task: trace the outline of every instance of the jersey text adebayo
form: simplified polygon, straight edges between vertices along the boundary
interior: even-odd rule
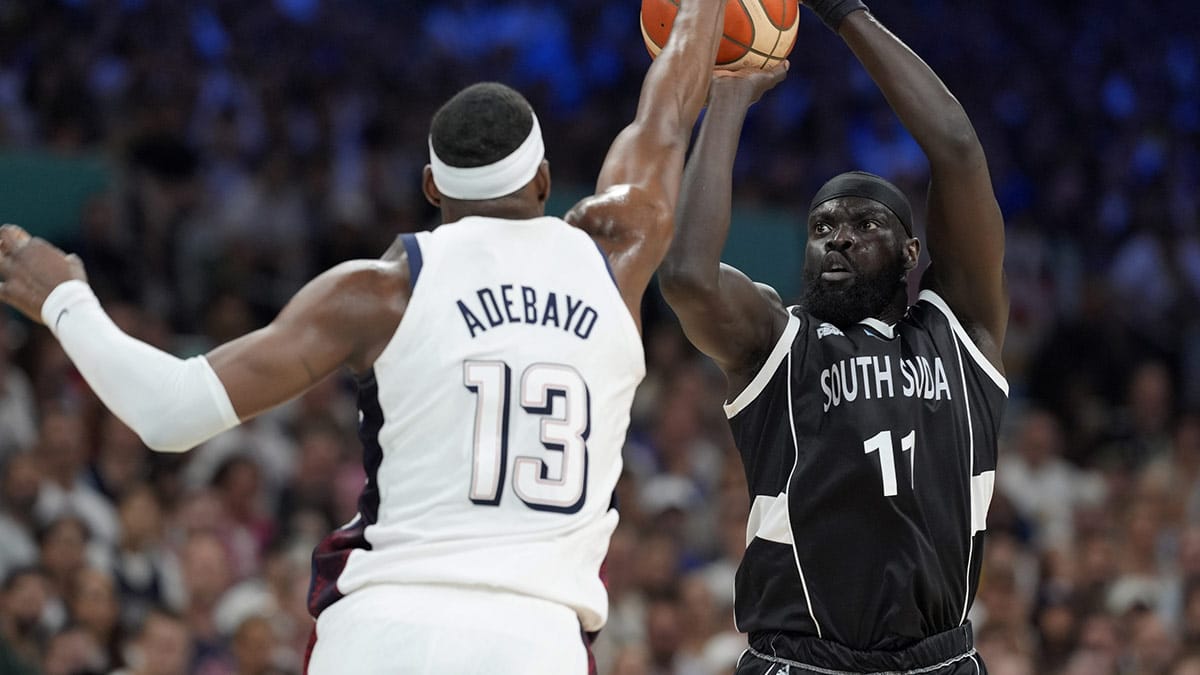
[[[469,295],[466,302],[462,299],[455,301],[472,338],[481,333],[506,323],[518,323],[553,327],[568,331],[582,339],[588,339],[599,316],[594,308],[568,294],[560,294],[552,291],[539,294],[536,289],[525,285],[503,284],[496,289],[482,288]],[[560,304],[559,295],[564,299]]]

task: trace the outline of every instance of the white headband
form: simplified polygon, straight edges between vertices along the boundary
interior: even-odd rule
[[[467,168],[450,166],[440,160],[434,150],[431,137],[429,143],[431,168],[435,185],[445,197],[463,200],[484,200],[498,198],[509,194],[526,185],[535,175],[544,157],[544,145],[537,117],[531,110],[532,126],[528,136],[519,147],[507,156],[491,164]]]

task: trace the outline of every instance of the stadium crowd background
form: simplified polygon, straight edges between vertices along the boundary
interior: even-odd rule
[[[396,233],[429,228],[435,215],[418,193],[429,119],[438,105],[466,83],[496,78],[525,92],[540,113],[559,193],[585,194],[611,138],[629,119],[648,60],[637,32],[637,0],[391,2],[359,0],[0,0],[0,202],[67,214],[27,224],[81,255],[108,310],[127,331],[176,353],[196,353],[264,323],[304,281],[343,258],[379,256]],[[1008,227],[1008,277],[1014,303],[1005,359],[1013,388],[975,620],[978,643],[994,674],[1200,674],[1200,27],[1193,2],[875,0],[875,12],[935,67],[971,113],[989,157]],[[362,474],[350,383],[331,378],[298,401],[184,455],[154,455],[97,403],[46,331],[0,314],[0,673],[296,674],[310,626],[304,606],[311,548],[324,533],[352,518]],[[732,576],[742,550],[748,504],[741,472],[720,412],[723,380],[685,341],[654,294],[647,302],[648,375],[637,400],[619,495],[622,517],[607,563],[613,612],[597,647],[602,674],[725,674],[744,643],[731,626]],[[878,172],[906,187],[920,213],[926,163],[843,45],[806,13],[788,81],[755,108],[743,139],[736,184],[739,207],[780,209],[800,224],[811,192],[827,177],[850,167]],[[96,177],[90,189],[54,176],[81,163]],[[768,265],[792,264],[799,254],[759,248]]]

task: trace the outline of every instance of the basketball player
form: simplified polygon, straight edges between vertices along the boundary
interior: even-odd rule
[[[0,229],[0,298],[49,327],[100,398],[155,449],[179,452],[295,396],[345,365],[358,376],[366,483],[355,520],[330,535],[314,552],[309,608],[317,620],[309,667],[311,673],[586,673],[590,663],[583,633],[599,630],[607,616],[607,597],[598,572],[618,516],[610,507],[634,390],[644,373],[639,308],[644,289],[670,244],[686,146],[710,82],[725,0],[685,0],[668,44],[646,75],[635,120],[615,140],[600,171],[596,195],[581,202],[563,220],[543,216],[551,181],[537,118],[521,95],[497,83],[471,86],[444,104],[432,121],[423,188],[445,223],[434,232],[401,236],[381,260],[342,263],[306,285],[270,325],[191,360],[179,360],[124,335],[107,317],[86,282],[81,262],[12,225]]]
[[[1004,231],[982,148],[964,111],[933,72],[855,0],[812,1],[809,6],[846,41],[927,156],[931,166],[927,224],[932,266],[923,273],[919,300],[909,306],[905,279],[917,265],[921,244],[914,236],[910,204],[898,188],[876,176],[855,172],[834,177],[818,191],[808,212],[803,299],[799,307],[786,307],[775,292],[718,261],[729,227],[731,176],[738,135],[748,106],[775,83],[779,75],[762,71],[714,78],[708,112],[685,174],[678,233],[660,273],[663,291],[693,343],[716,361],[727,377],[729,393],[725,409],[744,465],[752,500],[745,555],[736,576],[735,619],[751,644],[740,660],[737,673],[874,673],[971,674],[983,672],[966,618],[977,584],[986,514],[992,492],[998,428],[1008,394],[1000,358],[1009,307],[1002,270]]]

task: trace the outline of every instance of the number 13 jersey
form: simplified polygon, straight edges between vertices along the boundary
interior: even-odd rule
[[[927,289],[897,325],[869,319],[841,330],[794,307],[783,335],[754,380],[725,408],[746,472],[752,502],[745,555],[736,576],[735,617],[740,631],[783,631],[824,638],[858,650],[897,650],[964,622],[977,585],[987,510],[993,490],[998,431],[1009,388],[1003,376],[985,358],[941,297]]]
[[[574,608],[585,630],[598,630],[607,617],[607,597],[599,572],[617,516],[612,504],[634,391],[645,373],[641,339],[601,251],[587,234],[554,217],[520,221],[470,217],[430,232],[402,236],[413,281],[412,294],[398,329],[368,375],[360,383],[361,436],[368,477],[356,519],[326,539],[314,555],[314,578],[309,602],[314,615],[339,598],[367,584],[404,583],[478,586],[542,598]]]

